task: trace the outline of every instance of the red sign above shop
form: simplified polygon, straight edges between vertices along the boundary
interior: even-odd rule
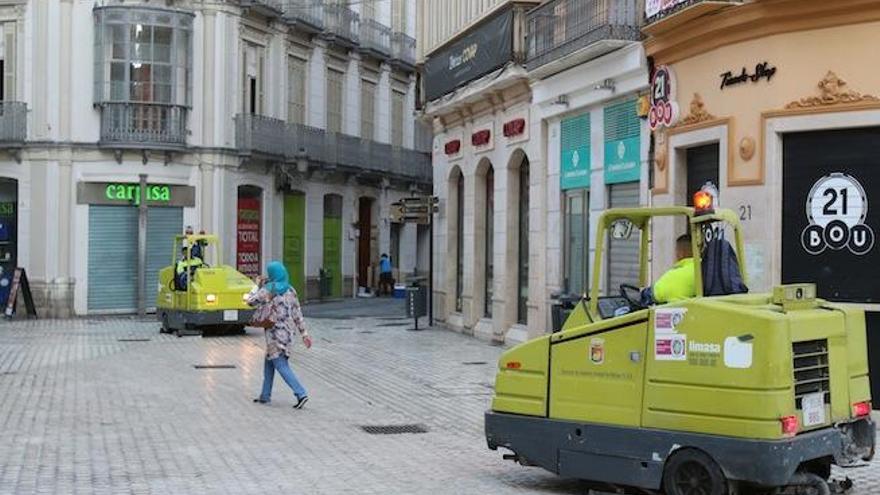
[[[472,134],[471,140],[473,146],[478,147],[485,146],[490,144],[491,136],[491,132],[489,129],[485,129],[476,132]]]
[[[526,120],[523,118],[518,118],[507,122],[504,124],[503,129],[504,136],[509,138],[519,136],[524,134],[526,126]]]
[[[461,150],[461,139],[457,139],[448,142],[445,144],[444,149],[446,155],[457,155]]]
[[[261,271],[260,255],[261,221],[261,202],[259,198],[238,197],[237,214],[237,270],[243,274],[252,277],[260,275]]]

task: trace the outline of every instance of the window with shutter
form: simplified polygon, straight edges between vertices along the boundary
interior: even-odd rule
[[[361,138],[373,140],[374,138],[375,106],[376,84],[367,80],[362,80],[361,93]]]
[[[591,150],[590,132],[591,134],[590,114],[586,113],[561,121],[560,146],[561,152],[560,163],[561,189],[587,188],[590,184]]]
[[[392,145],[397,146],[403,146],[403,129],[405,109],[405,94],[397,91],[392,91],[392,112],[391,133]]]
[[[300,124],[305,124],[305,97],[306,75],[307,66],[306,61],[296,57],[289,57],[288,68],[288,122]]]
[[[640,155],[641,145],[640,138],[641,120],[637,114],[637,100],[631,99],[610,105],[604,108],[605,173],[605,183],[609,184],[639,181],[640,177]]]
[[[342,130],[342,114],[343,80],[344,74],[343,72],[328,68],[326,83],[327,88],[326,103],[326,113],[327,131],[340,133]]]
[[[0,27],[0,40],[3,44],[3,49],[0,53],[3,57],[2,62],[2,81],[0,81],[0,98],[3,101],[14,101],[16,98],[15,90],[16,84],[15,69],[16,65],[15,60],[16,50],[15,23],[3,23]]]
[[[242,65],[243,69],[243,112],[253,114],[262,114],[264,107],[264,92],[265,48],[261,46],[248,42],[244,42],[243,49],[243,61]]]

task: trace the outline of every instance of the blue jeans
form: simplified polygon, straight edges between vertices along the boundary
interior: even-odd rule
[[[292,389],[297,399],[307,396],[306,391],[289,365],[287,356],[282,355],[270,360],[267,356],[264,360],[264,379],[260,399],[268,402],[271,398],[275,370],[277,370],[284,380]]]

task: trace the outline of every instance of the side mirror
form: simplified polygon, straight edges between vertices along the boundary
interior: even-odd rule
[[[631,238],[633,229],[633,223],[627,219],[620,219],[613,222],[610,228],[610,234],[613,240],[627,240]]]

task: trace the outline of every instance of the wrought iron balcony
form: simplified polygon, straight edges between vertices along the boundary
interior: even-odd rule
[[[373,19],[363,19],[360,25],[360,51],[364,53],[383,60],[388,59],[391,54],[391,29],[388,27]]]
[[[101,103],[101,124],[100,145],[117,148],[152,149],[178,149],[186,147],[186,126],[187,108],[182,106],[159,104],[135,103]]]
[[[0,147],[5,148],[20,148],[25,142],[27,135],[27,108],[25,103],[21,102],[0,102]]]
[[[324,30],[323,37],[329,41],[348,48],[354,47],[360,43],[360,15],[342,4],[326,4],[324,7]]]
[[[397,68],[401,70],[414,71],[416,63],[416,41],[415,39],[400,32],[394,32],[391,38],[391,63]]]
[[[323,31],[324,27],[324,16],[325,8],[323,0],[288,0],[285,7],[285,18],[288,23],[296,28],[309,33],[319,33]]]
[[[743,4],[745,0],[670,0],[659,2],[655,1],[649,3],[646,12],[645,34],[651,35],[667,30],[676,28],[701,16],[713,13],[726,8]]]
[[[595,58],[616,48],[622,42],[641,40],[640,27],[642,13],[640,0],[551,0],[528,12],[527,20],[527,69],[532,70],[581,51],[585,52],[588,58]]]
[[[236,118],[236,146],[243,156],[260,156],[294,163],[301,159],[327,167],[355,172],[372,174],[378,177],[394,177],[422,183],[430,183],[432,179],[431,158],[430,154],[406,148],[394,147],[388,144],[298,124],[288,123],[282,120],[251,114],[238,114]]]
[[[284,13],[284,4],[283,0],[240,0],[240,5],[245,8],[252,10],[260,14],[270,18],[281,17]]]

